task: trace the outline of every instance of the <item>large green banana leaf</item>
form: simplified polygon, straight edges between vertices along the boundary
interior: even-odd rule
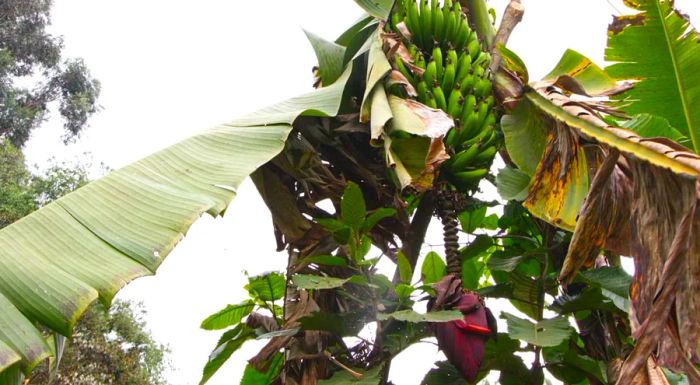
[[[27,373],[53,351],[38,328],[41,324],[57,334],[69,336],[74,325],[89,304],[98,298],[108,304],[119,289],[135,278],[153,273],[185,234],[192,223],[204,213],[220,215],[236,194],[236,189],[247,176],[281,151],[295,119],[301,115],[332,116],[338,113],[347,81],[353,68],[349,66],[333,85],[259,111],[235,122],[218,126],[144,158],[78,190],[41,209],[0,231],[0,384],[15,383],[21,372]]]
[[[619,79],[631,79],[638,80],[630,90],[615,97],[623,102],[624,110],[631,115],[646,113],[666,118],[672,126],[691,140],[695,153],[700,152],[700,83],[700,36],[691,26],[686,17],[673,8],[674,1],[648,0],[626,1],[625,4],[641,12],[635,15],[616,16],[609,28],[609,37],[605,60],[616,63],[606,68],[610,75]]]

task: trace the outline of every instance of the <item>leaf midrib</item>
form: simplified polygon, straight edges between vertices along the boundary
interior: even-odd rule
[[[681,73],[679,72],[679,68],[677,54],[670,39],[670,35],[666,23],[666,16],[663,14],[659,0],[653,0],[664,34],[664,38],[671,57],[675,78],[678,89],[685,120],[688,128],[689,135],[693,144],[693,148],[696,153],[700,152],[700,143],[698,143],[693,127],[690,120],[690,114],[688,108],[688,104],[686,100],[686,91],[681,79]]]

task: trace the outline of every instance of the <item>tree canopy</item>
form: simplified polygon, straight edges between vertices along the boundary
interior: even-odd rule
[[[32,130],[38,127],[47,117],[52,103],[56,103],[59,111],[64,120],[65,140],[71,140],[86,126],[88,117],[98,110],[97,99],[100,89],[99,82],[92,78],[87,68],[81,59],[62,59],[63,44],[61,38],[54,36],[47,32],[50,21],[51,0],[16,0],[0,2],[0,137],[6,137],[20,149],[29,138]]]

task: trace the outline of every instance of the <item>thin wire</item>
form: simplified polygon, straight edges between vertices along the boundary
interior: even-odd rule
[[[606,0],[607,3],[613,8],[616,13],[617,11],[617,16],[621,15],[622,13],[612,2],[611,0]]]

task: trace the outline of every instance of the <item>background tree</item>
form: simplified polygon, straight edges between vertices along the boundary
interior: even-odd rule
[[[97,99],[100,89],[99,82],[91,77],[88,70],[81,59],[72,59],[62,60],[61,53],[63,46],[60,37],[53,36],[46,31],[50,21],[51,0],[11,0],[0,3],[0,137],[6,137],[17,147],[21,148],[29,138],[31,131],[40,125],[46,118],[53,102],[58,103],[58,109],[65,122],[64,126],[66,131],[64,138],[67,141],[75,137],[86,126],[88,117],[98,110]]]

